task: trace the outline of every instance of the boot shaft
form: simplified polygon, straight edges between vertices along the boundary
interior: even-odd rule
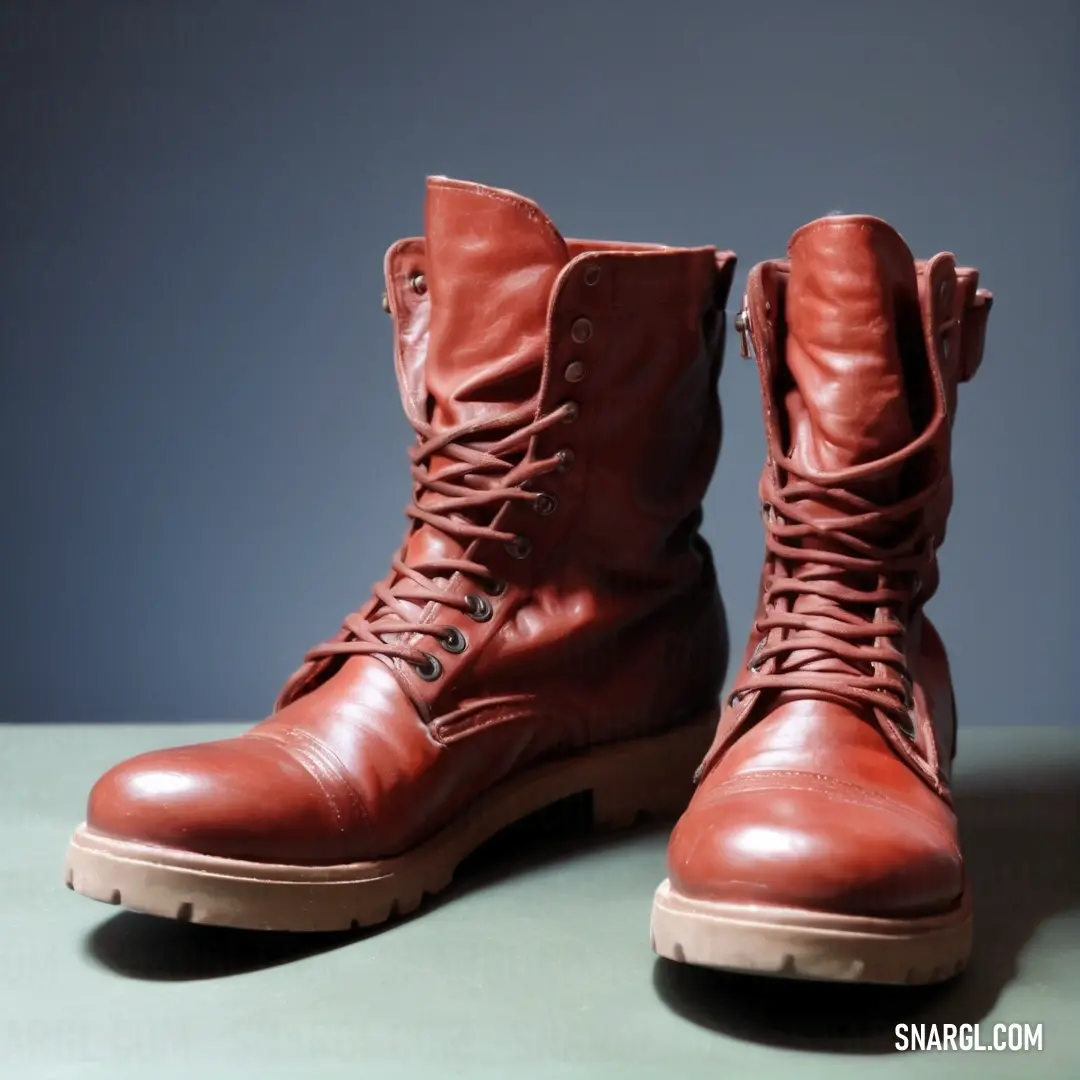
[[[426,236],[394,244],[386,258],[388,306],[394,317],[397,368],[405,412],[415,428],[439,432],[525,408],[533,420],[567,405],[568,421],[541,434],[527,454],[534,459],[561,453],[565,465],[541,484],[546,496],[538,516],[524,501],[507,506],[498,527],[529,541],[529,559],[515,560],[496,544],[483,545],[476,557],[493,560],[493,571],[505,580],[525,581],[565,561],[615,575],[660,571],[665,557],[693,550],[702,501],[716,465],[722,429],[718,385],[724,342],[724,310],[735,266],[734,256],[710,247],[687,249],[563,238],[537,205],[512,193],[435,177],[429,183]]]
[[[687,249],[564,238],[537,205],[508,191],[436,177],[429,180],[425,237],[401,240],[386,252],[386,307],[394,318],[396,366],[405,413],[415,430],[413,520],[395,570],[353,623],[398,646],[430,649],[413,631],[397,633],[392,622],[455,626],[470,644],[460,655],[440,656],[439,676],[427,683],[415,679],[405,658],[319,656],[296,675],[280,698],[282,707],[312,691],[343,668],[390,662],[416,708],[435,719],[463,701],[513,696],[543,684],[567,696],[563,708],[572,713],[576,696],[591,694],[589,739],[628,723],[641,725],[716,701],[726,662],[726,628],[708,547],[699,534],[703,499],[717,460],[722,430],[717,383],[724,341],[724,309],[735,265],[734,256],[710,247]],[[459,599],[466,594],[493,614],[478,623],[416,586],[419,579]],[[498,599],[484,600],[484,582],[497,584]],[[345,651],[353,631],[347,629],[332,644]],[[696,637],[693,649],[678,640],[681,633]]]
[[[977,271],[957,268],[949,253],[918,263],[895,230],[878,218],[836,217],[813,222],[793,235],[787,258],[759,264],[751,272],[738,326],[757,358],[765,416],[767,459],[761,483],[767,550],[757,613],[742,669],[711,750],[697,775],[704,777],[740,735],[765,716],[780,726],[796,714],[823,718],[841,709],[879,729],[896,754],[939,794],[945,794],[956,725],[944,648],[921,609],[938,585],[937,554],[952,498],[950,447],[958,383],[972,377],[980,362],[990,295],[978,289]]]

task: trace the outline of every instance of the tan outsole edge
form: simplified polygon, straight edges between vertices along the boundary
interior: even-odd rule
[[[66,863],[67,887],[93,899],[166,918],[234,928],[311,932],[362,929],[414,911],[426,897],[447,888],[461,860],[502,829],[560,800],[589,790],[593,793],[593,823],[600,828],[623,828],[643,815],[677,817],[692,795],[692,774],[715,734],[716,714],[662,735],[598,747],[578,756],[537,766],[489,790],[441,832],[398,858],[331,866],[276,865],[222,858],[109,838],[80,825],[69,846]]]
[[[704,967],[793,978],[887,984],[930,984],[950,979],[965,968],[973,942],[970,894],[966,889],[957,908],[946,914],[910,919],[890,919],[839,915],[800,909],[712,902],[680,896],[665,879],[655,893],[651,923],[651,939],[654,952],[667,959]]]

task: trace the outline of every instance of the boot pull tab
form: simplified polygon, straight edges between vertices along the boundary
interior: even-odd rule
[[[734,316],[734,327],[740,338],[740,354],[743,359],[750,359],[750,314],[744,297],[743,308]]]

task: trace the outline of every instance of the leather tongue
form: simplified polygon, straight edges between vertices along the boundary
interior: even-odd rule
[[[567,247],[556,228],[534,203],[509,191],[442,177],[428,179],[426,209],[426,276],[432,312],[425,370],[431,422],[436,431],[504,416],[537,398],[541,383],[549,302],[557,276],[569,259]],[[411,565],[462,557],[463,545],[425,523],[410,536],[406,558]],[[497,427],[471,443],[480,449],[511,432]],[[436,473],[450,462],[438,455],[429,462],[430,471]],[[420,504],[438,501],[438,496],[426,495]]]
[[[822,219],[795,233],[789,246],[790,269],[787,288],[787,366],[795,385],[786,400],[790,437],[789,453],[800,467],[811,473],[842,470],[890,455],[908,444],[914,435],[900,344],[900,320],[919,318],[918,287],[914,260],[900,236],[884,222],[863,216]]]
[[[427,277],[432,305],[426,381],[433,405],[432,423],[440,429],[479,419],[489,419],[531,400],[539,391],[549,299],[558,274],[570,258],[565,243],[555,227],[535,204],[510,192],[443,178],[428,180],[426,212]]]
[[[914,260],[902,238],[883,221],[862,216],[826,218],[808,225],[794,235],[789,246],[790,267],[786,295],[786,365],[794,384],[783,401],[788,425],[788,455],[800,470],[812,478],[818,473],[842,471],[886,457],[904,448],[915,436],[905,366],[920,359],[903,355],[906,342],[921,339],[917,278]],[[842,485],[847,489],[884,506],[899,496],[900,467],[892,467]],[[788,660],[812,670],[842,672],[853,670],[836,657],[797,652]],[[798,596],[794,611],[828,615],[832,602],[813,596]],[[838,509],[806,500],[801,508],[825,518],[837,515]],[[828,546],[828,540],[802,539],[803,548]],[[814,573],[815,566],[809,559],[796,573],[800,576]]]

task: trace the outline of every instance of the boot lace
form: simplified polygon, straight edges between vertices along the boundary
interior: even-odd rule
[[[534,479],[566,467],[569,459],[565,450],[545,459],[529,460],[528,449],[534,437],[556,424],[572,419],[577,408],[570,402],[537,419],[531,404],[493,418],[438,431],[429,424],[414,423],[419,442],[410,451],[414,495],[406,514],[418,529],[423,523],[458,541],[467,554],[472,541],[487,540],[506,543],[518,558],[527,553],[527,540],[491,526],[502,506],[514,501],[531,503],[542,514],[553,504],[551,495],[526,487]],[[491,595],[502,590],[485,564],[470,558],[427,559],[411,565],[403,560],[404,549],[392,560],[392,576],[375,587],[367,615],[352,613],[343,621],[341,639],[326,642],[307,652],[305,663],[339,656],[380,655],[411,663],[424,678],[435,678],[442,669],[434,655],[389,637],[420,635],[439,639],[449,651],[460,652],[465,644],[458,628],[437,622],[419,622],[406,603],[425,606],[432,602],[464,612],[479,622],[491,617],[490,602],[476,594],[457,595],[439,581],[459,572],[477,579]],[[436,456],[449,462],[433,472],[432,459]],[[512,433],[497,437],[509,427]]]
[[[901,646],[906,629],[901,616],[918,594],[922,574],[933,557],[932,537],[928,537],[921,512],[934,495],[932,487],[884,508],[845,488],[821,486],[785,460],[786,481],[780,483],[768,472],[762,484],[767,550],[771,556],[765,582],[764,615],[755,626],[765,636],[750,661],[750,681],[740,694],[756,690],[823,692],[856,708],[870,706],[884,711],[901,729],[908,730],[914,704],[912,682]],[[821,611],[794,611],[799,595],[823,600]],[[840,661],[848,670],[842,672],[813,670],[825,661]],[[836,510],[833,517],[822,518],[821,506]],[[817,542],[813,547],[802,546],[807,537]],[[807,504],[811,499],[816,506],[812,514]]]

